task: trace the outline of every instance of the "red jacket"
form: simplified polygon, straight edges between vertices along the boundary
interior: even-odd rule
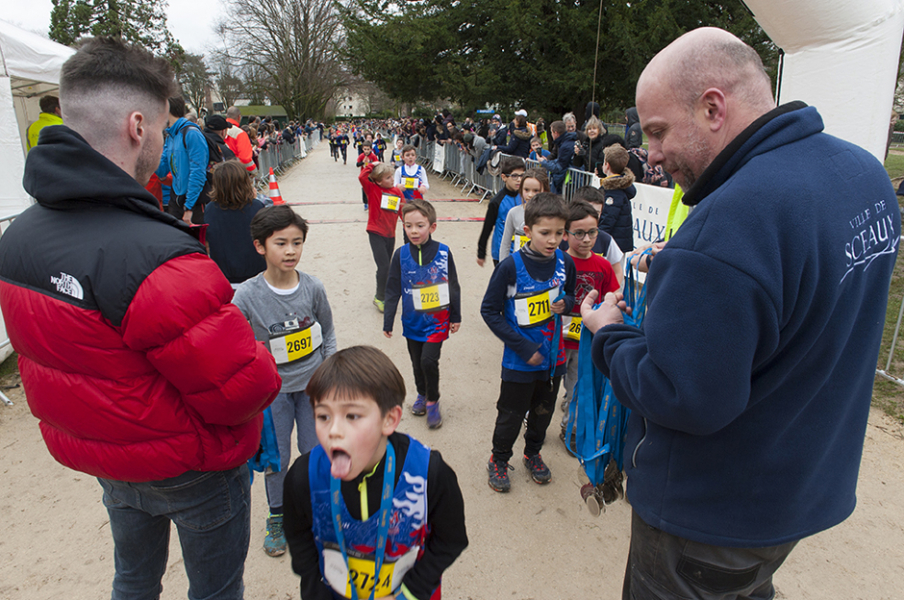
[[[401,209],[405,202],[403,192],[398,187],[383,188],[371,181],[369,177],[376,163],[372,163],[363,167],[359,175],[359,180],[368,199],[368,222],[366,231],[375,233],[384,237],[395,237],[396,221],[401,219]],[[384,195],[398,197],[398,211],[381,209],[382,200]]]
[[[256,170],[253,158],[253,147],[247,133],[241,129],[239,123],[231,119],[226,119],[232,126],[227,131],[226,144],[229,148],[248,171],[252,172]]]
[[[192,471],[226,470],[242,464],[258,449],[264,408],[275,398],[281,384],[273,359],[264,346],[254,341],[252,329],[231,301],[232,288],[185,225],[157,209],[155,199],[123,171],[97,153],[75,133],[62,126],[28,155],[24,185],[39,203],[23,212],[0,238],[0,304],[13,347],[19,352],[19,367],[30,409],[36,416],[49,451],[62,464],[94,476],[125,481],[154,481]]]

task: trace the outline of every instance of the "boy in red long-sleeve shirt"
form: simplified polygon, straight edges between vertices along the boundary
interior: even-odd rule
[[[359,181],[368,200],[368,219],[367,230],[372,251],[377,268],[376,275],[376,291],[373,303],[381,313],[384,309],[385,290],[390,263],[394,250],[396,223],[400,217],[400,210],[405,201],[402,191],[394,185],[394,169],[390,164],[378,162],[364,165],[359,175]]]

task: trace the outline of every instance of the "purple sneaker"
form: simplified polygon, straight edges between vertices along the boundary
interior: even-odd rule
[[[438,401],[434,404],[426,406],[427,416],[427,424],[430,429],[435,429],[440,428],[443,422]]]
[[[418,416],[422,416],[426,414],[427,410],[426,404],[426,400],[425,396],[418,394],[417,398],[412,406],[411,410],[412,414]]]

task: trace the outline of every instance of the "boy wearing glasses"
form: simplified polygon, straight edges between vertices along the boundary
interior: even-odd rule
[[[570,204],[565,236],[568,246],[567,252],[574,263],[576,272],[575,301],[572,311],[562,316],[562,336],[564,341],[566,365],[565,380],[565,403],[562,410],[567,410],[567,404],[571,399],[577,377],[578,361],[578,349],[582,325],[580,313],[580,307],[586,295],[592,290],[597,290],[601,299],[606,293],[619,291],[620,285],[612,267],[607,260],[593,251],[599,233],[597,211],[592,205],[584,201],[577,201]],[[567,419],[567,412],[562,423],[563,441]]]
[[[601,182],[601,187],[605,193],[605,201],[600,218],[600,229],[609,233],[623,252],[629,252],[634,249],[633,223],[631,201],[636,194],[633,171],[626,169],[629,157],[627,150],[619,144],[614,144],[606,148],[604,152],[605,161],[603,168],[607,176]]]
[[[491,255],[495,267],[499,262],[499,253],[502,241],[504,227],[507,214],[516,204],[522,177],[525,171],[525,164],[523,159],[519,157],[505,157],[501,162],[501,178],[505,185],[488,204],[483,227],[478,241],[477,258],[478,265],[482,267],[485,263],[487,242],[491,233],[493,236],[491,251]]]

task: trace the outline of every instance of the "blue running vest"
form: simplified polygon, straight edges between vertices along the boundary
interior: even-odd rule
[[[448,281],[448,268],[449,248],[441,242],[433,260],[428,265],[418,265],[411,253],[410,244],[406,244],[400,248],[400,258],[402,289],[402,319],[404,337],[420,342],[442,342],[448,338],[450,326],[449,308],[450,302],[450,291]]]
[[[320,444],[313,449],[309,458],[309,476],[313,522],[312,530],[319,554],[321,574],[324,580],[339,597],[352,598],[350,579],[357,585],[359,598],[369,598],[372,591],[377,598],[396,593],[401,586],[404,576],[414,565],[420,556],[427,536],[427,483],[430,449],[412,437],[399,480],[393,492],[389,531],[383,564],[376,582],[374,576],[374,555],[380,511],[376,512],[363,522],[352,518],[340,497],[342,527],[349,563],[347,568],[338,544],[332,520],[330,490],[330,460]]]
[[[561,336],[556,334],[558,320],[551,310],[551,305],[565,288],[566,276],[564,254],[557,248],[555,273],[548,281],[539,282],[531,277],[523,261],[521,251],[512,254],[516,267],[516,282],[507,295],[504,314],[510,325],[526,338],[541,345],[539,350],[544,356],[544,361],[539,365],[530,365],[519,357],[517,353],[506,346],[503,355],[502,368],[520,371],[554,371],[555,366],[565,362],[564,346]],[[555,362],[550,363],[551,349],[554,339],[558,348],[554,350]]]

